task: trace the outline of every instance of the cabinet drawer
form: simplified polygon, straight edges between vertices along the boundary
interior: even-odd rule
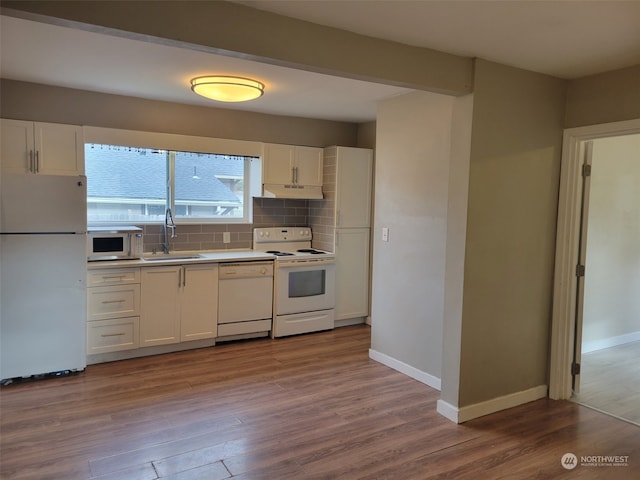
[[[140,284],[132,284],[130,285],[122,285],[102,287],[93,287],[87,289],[88,295],[88,320],[99,320],[124,317],[135,316],[139,315],[140,305]]]
[[[87,323],[87,354],[93,354],[111,352],[122,350],[133,349],[139,347],[139,317],[127,317],[127,318],[96,321],[91,321]]]
[[[120,268],[118,269],[106,269],[88,270],[87,285],[89,287],[111,285],[121,284],[140,283],[140,268]]]

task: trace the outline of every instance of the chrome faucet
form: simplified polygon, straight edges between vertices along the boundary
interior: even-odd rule
[[[165,214],[165,219],[163,231],[164,237],[164,241],[163,250],[165,254],[169,254],[170,250],[170,245],[168,231],[170,228],[171,232],[170,238],[177,238],[176,230],[176,226],[174,222],[173,216],[170,208],[167,208]]]

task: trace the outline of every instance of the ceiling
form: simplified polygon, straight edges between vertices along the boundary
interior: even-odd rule
[[[361,34],[468,57],[476,57],[562,78],[572,79],[634,65],[640,64],[640,1],[593,0],[334,0],[255,0],[235,2],[255,8]]]
[[[377,1],[345,0],[262,0],[237,2],[256,8],[366,35],[470,57],[477,57],[562,78],[575,78],[640,64],[640,1],[592,1],[570,0],[540,1],[426,1],[381,0]],[[266,113],[354,122],[374,120],[377,101],[408,92],[403,88],[336,77],[186,49],[2,16],[1,29],[0,73],[3,78],[211,107],[211,101],[196,96],[189,89],[189,78],[217,71],[233,72],[237,75],[258,78],[266,84],[266,94],[259,99],[243,104],[214,104],[219,108],[231,108]]]

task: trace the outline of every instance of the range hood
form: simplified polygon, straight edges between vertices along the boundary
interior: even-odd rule
[[[278,198],[301,199],[323,199],[322,186],[297,185],[267,184],[263,184],[262,198]]]

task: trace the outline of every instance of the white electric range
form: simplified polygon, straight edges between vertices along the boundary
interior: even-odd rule
[[[311,248],[312,232],[309,227],[270,227],[268,228],[255,228],[253,236],[253,249],[260,252],[271,253],[275,256],[276,269],[274,283],[274,318],[272,336],[278,337],[330,329],[334,328],[335,286],[335,255],[331,252]]]

